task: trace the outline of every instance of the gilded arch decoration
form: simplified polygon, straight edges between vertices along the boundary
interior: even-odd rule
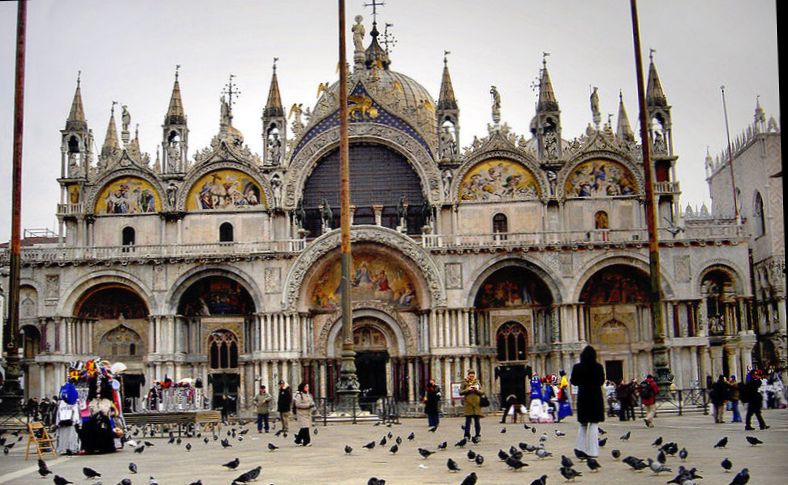
[[[202,165],[188,176],[178,192],[176,206],[180,211],[233,210],[243,209],[247,210],[268,209],[273,201],[273,194],[269,183],[242,164],[231,161],[222,161]]]
[[[441,178],[431,154],[416,140],[402,131],[386,125],[367,123],[352,123],[349,127],[350,142],[371,142],[388,146],[404,156],[418,174],[426,197],[432,204],[437,204],[441,197]],[[290,163],[284,182],[284,207],[291,209],[295,207],[307,180],[314,169],[324,156],[337,147],[339,142],[339,128],[335,127],[316,136],[306,143]]]
[[[512,150],[498,149],[477,154],[463,164],[457,171],[451,185],[450,196],[451,200],[460,202],[467,201],[482,201],[537,200],[550,193],[548,183],[537,163],[525,156]],[[479,190],[471,190],[477,186]]]
[[[573,198],[624,196],[637,196],[643,193],[644,182],[641,169],[630,160],[610,151],[601,151],[597,150],[584,153],[575,161],[564,166],[557,177],[556,194],[561,199]]]
[[[351,233],[351,243],[357,243],[366,242],[379,244],[393,249],[410,260],[419,271],[426,284],[425,301],[420,301],[421,308],[428,305],[439,306],[445,305],[446,299],[442,279],[437,266],[427,252],[408,237],[393,230],[380,227],[354,227]],[[304,283],[319,260],[338,247],[340,240],[340,230],[334,230],[316,239],[307,248],[296,260],[286,278],[284,285],[283,307],[292,311],[299,305],[299,301],[303,303],[305,296]]]
[[[107,173],[99,179],[87,194],[85,208],[93,214],[136,214],[155,213],[163,210],[163,202],[162,195],[165,191],[157,179],[146,172],[133,168],[127,168]],[[122,207],[126,207],[125,213]]]

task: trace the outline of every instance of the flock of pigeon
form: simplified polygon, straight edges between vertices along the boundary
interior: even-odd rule
[[[423,461],[435,460],[434,455],[451,450],[463,452],[464,459],[446,458],[446,469],[451,473],[458,473],[468,469],[479,469],[489,462],[481,453],[474,451],[466,438],[461,439],[450,446],[447,441],[439,442],[434,449],[416,445],[416,432],[411,432],[404,438],[395,435],[389,430],[380,437],[360,446],[368,453],[376,449],[383,449],[390,454],[405,453],[410,445]],[[697,485],[702,478],[697,468],[684,466],[690,456],[688,450],[671,441],[666,442],[661,435],[650,444],[656,449],[654,457],[641,458],[629,455],[622,458],[623,452],[617,448],[609,451],[614,461],[623,463],[635,472],[650,471],[653,476],[672,474],[674,469],[667,465],[669,460],[680,460],[674,476],[667,484],[686,485]],[[532,433],[536,444],[520,441],[507,449],[500,448],[495,459],[514,473],[530,465],[524,461],[526,454],[539,461],[558,459],[546,448],[549,437],[547,432],[538,433],[536,426],[524,425],[525,430]],[[574,481],[585,473],[594,473],[602,468],[598,458],[589,456],[580,450],[574,449],[574,459],[561,454],[558,471],[565,481]],[[216,441],[223,448],[233,448],[232,441],[242,442],[249,429],[232,427],[224,438],[216,432],[203,434],[199,432],[186,433],[186,438],[201,440],[206,446]],[[135,455],[140,455],[147,449],[156,445],[145,438],[155,436],[155,430],[151,427],[133,427],[125,439],[125,445],[130,447]],[[53,472],[44,460],[38,459],[38,474],[43,478],[52,477],[54,485],[67,485],[75,482]],[[260,477],[262,466],[258,465],[241,473],[231,481],[231,485],[241,485],[256,481]],[[169,431],[168,446],[182,447],[185,452],[191,452],[193,445]],[[18,431],[0,438],[5,453],[24,437]],[[102,473],[86,465],[82,470],[85,480],[92,480],[91,485],[101,485]],[[728,485],[746,485],[750,481],[749,468],[743,468],[734,475]],[[129,476],[121,480],[117,485],[133,485],[131,477],[138,476],[141,467],[131,461],[128,466]],[[245,469],[237,457],[221,466],[233,472]],[[471,471],[460,481],[461,485],[475,485],[479,479],[476,471]],[[724,457],[719,465],[727,473],[733,471],[734,467],[729,457]],[[367,485],[386,485],[386,479],[370,476]],[[712,448],[716,450],[725,450],[729,439],[724,436]],[[604,430],[600,428],[599,449],[606,447],[608,439]],[[755,436],[745,436],[746,441],[753,447],[764,444]],[[531,482],[531,485],[546,485],[549,476],[545,474]],[[631,431],[627,431],[619,439],[622,445],[630,440]],[[354,450],[351,445],[345,444],[343,450],[345,455],[354,455]],[[266,448],[273,453],[281,447],[269,441]],[[148,485],[159,485],[154,476],[148,474]],[[565,433],[555,428],[555,438],[563,438]],[[202,485],[202,480],[195,480],[188,485]],[[508,431],[504,426],[499,433],[504,434]],[[274,436],[280,436],[284,433],[280,430]],[[429,432],[435,432],[437,428],[429,428]],[[429,467],[423,463],[418,467],[423,468]]]

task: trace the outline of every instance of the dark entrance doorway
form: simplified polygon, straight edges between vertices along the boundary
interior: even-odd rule
[[[356,354],[355,361],[361,393],[360,398],[360,407],[364,410],[372,411],[375,401],[380,398],[387,396],[386,373],[386,364],[389,358],[388,351],[362,351]]]
[[[498,370],[498,374],[500,381],[500,403],[505,403],[507,396],[511,395],[515,395],[518,403],[525,403],[526,391],[525,383],[526,375],[526,369],[525,365],[501,365]]]
[[[223,404],[223,395],[226,393],[229,398],[228,403],[228,414],[236,413],[237,409],[238,390],[240,382],[240,375],[233,373],[216,373],[210,375],[209,380],[212,385],[212,409],[220,409]]]
[[[609,360],[605,362],[605,369],[606,379],[610,380],[614,382],[619,383],[623,380],[623,361],[619,360]]]
[[[124,413],[137,412],[136,405],[141,395],[141,389],[145,382],[145,377],[141,374],[122,374],[121,377],[122,393],[123,401],[122,405]]]

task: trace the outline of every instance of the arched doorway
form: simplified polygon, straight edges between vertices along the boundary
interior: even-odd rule
[[[499,384],[500,402],[504,402],[507,396],[514,394],[520,402],[525,402],[526,378],[534,368],[539,372],[545,368],[545,355],[549,352],[550,344],[555,338],[553,324],[553,296],[543,279],[532,270],[519,264],[511,264],[498,269],[484,279],[476,294],[474,302],[480,323],[477,327],[489,329],[490,336],[480,335],[482,341],[492,338],[492,345],[496,346],[498,365],[496,369]]]
[[[649,301],[648,297],[649,283],[648,275],[640,269],[624,264],[615,264],[606,267],[592,275],[585,284],[580,294],[580,300],[584,305],[584,333],[588,342],[596,347],[600,361],[604,364],[607,377],[615,381],[636,377],[649,370],[650,352],[639,350],[632,347],[631,335],[640,335],[643,341],[650,340],[651,325]]]
[[[212,408],[216,409],[225,404],[229,405],[229,413],[235,413],[250,397],[244,393],[245,384],[239,365],[241,354],[251,350],[250,330],[254,323],[255,304],[249,292],[243,284],[227,276],[213,275],[197,279],[184,291],[179,300],[177,324],[179,328],[180,339],[176,344],[176,349],[188,353],[201,354],[207,357],[205,363],[201,364],[203,377],[207,380]],[[223,398],[224,394],[230,398],[226,402]],[[250,387],[247,391],[254,392]]]

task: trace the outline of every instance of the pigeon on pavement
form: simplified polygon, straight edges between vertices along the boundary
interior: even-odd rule
[[[45,477],[48,475],[53,473],[48,467],[44,460],[39,458],[38,463],[38,472],[41,477]]]
[[[728,438],[726,437],[722,437],[714,446],[714,448],[725,448],[727,444],[728,440]]]
[[[746,436],[746,439],[749,444],[753,446],[759,445],[764,443],[756,437],[752,436]]]
[[[745,485],[749,482],[750,478],[749,472],[748,468],[744,468],[735,476],[730,485]]]
[[[130,462],[128,466],[129,471],[133,474],[136,474],[138,469],[137,465],[135,463],[131,462]]]
[[[222,464],[222,466],[227,468],[230,470],[234,470],[239,466],[240,462],[239,458],[236,457],[235,459],[229,462]]]
[[[721,463],[721,467],[726,471],[724,472],[730,472],[732,468],[733,464],[727,457],[723,459]]]
[[[472,472],[464,478],[460,485],[475,485],[477,482],[477,476],[475,472]]]
[[[561,475],[568,481],[573,481],[577,477],[582,476],[582,473],[577,471],[570,467],[561,467],[560,470]]]
[[[65,478],[58,475],[55,475],[53,479],[53,483],[56,485],[64,485],[71,484],[74,483]]]
[[[418,448],[418,453],[425,459],[426,459],[432,454],[434,454],[434,452],[423,448]]]
[[[450,457],[447,461],[447,467],[449,471],[454,472],[460,471],[460,469],[456,462],[452,459]]]

